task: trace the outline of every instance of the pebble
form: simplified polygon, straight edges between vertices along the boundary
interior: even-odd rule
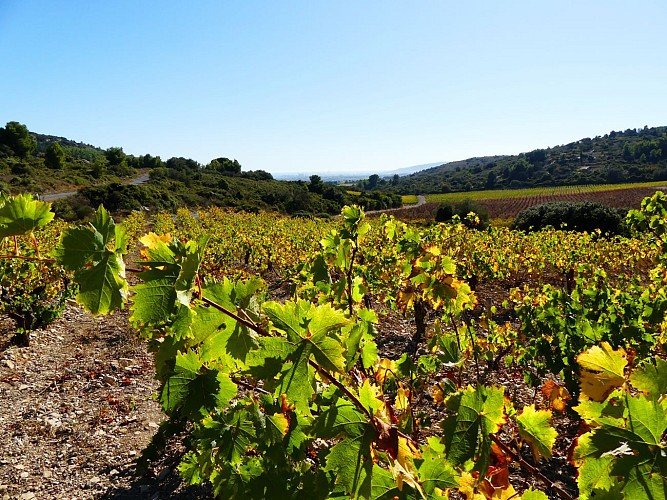
[[[163,468],[158,475],[157,480],[159,482],[163,481],[169,474],[171,471],[172,470],[168,467]]]
[[[11,370],[12,370],[16,367],[15,366],[14,362],[8,359],[4,359],[3,361],[2,359],[3,364],[9,368]]]

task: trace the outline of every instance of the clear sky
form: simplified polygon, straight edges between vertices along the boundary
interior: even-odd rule
[[[273,173],[383,170],[490,154],[512,154],[630,128],[667,125],[666,0],[467,0],[381,0],[294,0],[285,2],[245,0],[176,1],[122,0],[0,0],[0,126],[14,119],[36,132],[58,135],[102,147],[120,146],[128,153],[188,157],[204,163],[221,156],[238,159],[245,170],[263,169]]]

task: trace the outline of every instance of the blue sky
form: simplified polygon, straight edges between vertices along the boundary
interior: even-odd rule
[[[32,131],[63,136],[102,147],[121,146],[128,153],[189,157],[205,163],[218,156],[237,158],[245,170],[262,169],[275,173],[386,170],[419,164],[493,154],[511,154],[634,127],[667,125],[667,66],[664,53],[667,4],[664,0],[508,1],[486,0],[456,1],[255,1],[92,1],[0,0],[0,126],[13,119],[27,125]]]

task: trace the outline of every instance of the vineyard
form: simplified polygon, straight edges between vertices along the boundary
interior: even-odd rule
[[[2,313],[16,320],[18,341],[29,345],[32,330],[52,321],[72,299],[95,317],[129,309],[129,323],[153,356],[157,400],[168,419],[156,432],[163,437],[187,435],[177,469],[185,484],[209,484],[213,495],[222,498],[432,498],[499,499],[592,498],[663,499],[667,497],[667,363],[665,359],[667,197],[659,192],[627,216],[633,238],[547,230],[529,234],[493,227],[481,232],[462,224],[410,225],[385,215],[368,221],[360,207],[344,207],[339,220],[294,219],[213,209],[162,213],[149,220],[138,213],[117,224],[101,206],[88,226],[69,226],[53,221],[49,205],[22,195],[0,201],[0,235],[3,239]]]
[[[581,202],[586,201],[597,202],[611,207],[622,208],[629,208],[638,207],[643,199],[654,194],[657,189],[664,189],[664,182],[615,185],[597,185],[546,187],[511,190],[497,190],[479,191],[464,193],[450,193],[425,196],[427,203],[418,207],[410,208],[402,211],[399,217],[403,220],[433,220],[438,207],[440,203],[455,203],[467,200],[473,200],[487,209],[491,219],[507,220],[513,218],[521,211],[531,207],[545,203],[558,201]]]

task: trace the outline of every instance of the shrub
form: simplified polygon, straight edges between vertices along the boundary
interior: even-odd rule
[[[457,215],[463,223],[469,227],[474,227],[478,229],[483,229],[487,227],[489,218],[488,210],[482,205],[478,204],[471,200],[467,199],[460,202],[450,203],[441,203],[438,208],[435,217],[435,222],[449,222]],[[468,214],[472,212],[479,217],[479,224],[473,225],[471,220],[467,218]]]
[[[6,315],[16,322],[16,334],[15,339],[18,344],[29,345],[29,331],[48,326],[61,315],[65,307],[67,299],[74,296],[76,288],[70,285],[68,277],[60,266],[49,266],[36,261],[13,259],[8,259],[0,262],[0,314]]]
[[[599,203],[589,202],[551,202],[529,208],[519,213],[510,227],[514,229],[526,231],[536,231],[548,226],[560,229],[591,232],[600,229],[603,233],[618,234],[625,232],[624,220],[627,210],[613,208]]]

